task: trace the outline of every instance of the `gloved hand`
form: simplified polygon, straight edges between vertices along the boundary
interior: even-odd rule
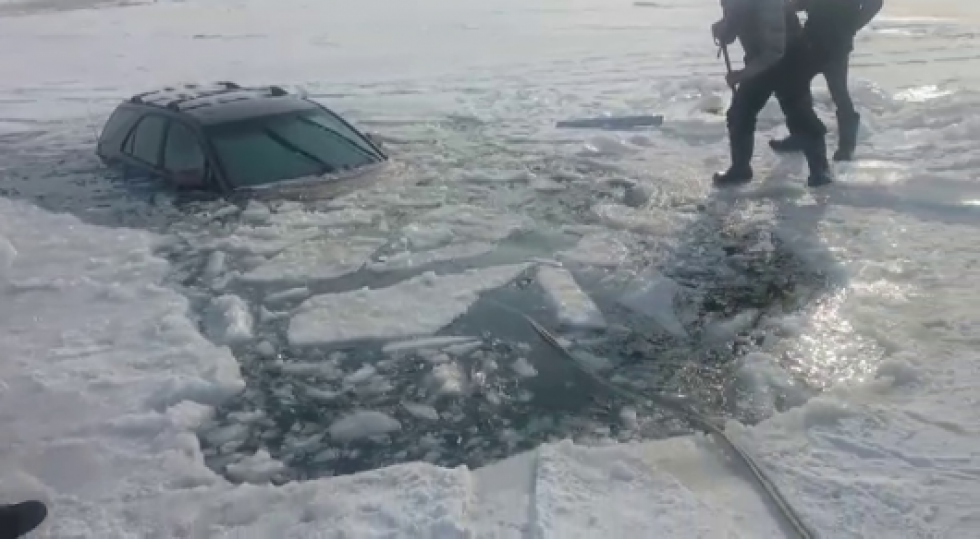
[[[732,44],[737,37],[730,27],[726,20],[722,19],[712,24],[711,29],[714,40],[719,46],[726,46]]]

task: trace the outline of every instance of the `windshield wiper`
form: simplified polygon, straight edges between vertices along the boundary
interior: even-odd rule
[[[324,168],[320,174],[326,174],[336,172],[336,167],[299,147],[271,129],[266,128],[262,130],[267,136],[288,150],[303,156]]]

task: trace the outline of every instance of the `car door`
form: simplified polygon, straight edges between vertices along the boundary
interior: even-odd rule
[[[162,154],[162,168],[169,181],[178,189],[205,190],[217,190],[217,186],[203,145],[196,131],[187,125],[177,120],[172,120],[167,131]]]
[[[129,178],[146,177],[150,176],[160,178],[166,176],[161,163],[163,145],[170,120],[164,116],[156,114],[148,114],[141,118],[129,134],[123,145],[121,154],[124,158],[124,174]]]

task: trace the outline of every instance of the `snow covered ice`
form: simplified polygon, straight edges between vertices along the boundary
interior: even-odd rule
[[[716,4],[534,0],[327,3],[257,0],[233,2],[55,2],[22,0],[0,3],[0,153],[0,503],[38,497],[51,505],[45,537],[684,537],[784,537],[788,530],[764,495],[716,442],[645,402],[625,402],[577,379],[569,365],[537,341],[519,314],[592,331],[586,339],[567,339],[573,353],[603,363],[600,376],[635,391],[681,393],[701,409],[726,419],[726,432],[754,457],[818,537],[975,537],[980,522],[977,283],[980,153],[977,7],[962,1],[895,0],[858,40],[853,90],[863,117],[858,161],[837,167],[841,183],[815,193],[804,189],[802,162],[758,151],[759,180],[737,193],[713,193],[705,181],[725,157],[723,118],[713,112],[726,89],[705,28],[718,17]],[[397,161],[390,183],[332,201],[277,203],[181,202],[160,188],[118,181],[91,156],[93,129],[123,96],[176,82],[222,80],[301,86],[386,141]],[[663,127],[632,132],[557,131],[556,121],[608,114],[664,114]],[[760,120],[761,138],[783,133],[774,102]],[[833,127],[833,106],[818,80],[816,98],[822,117]],[[620,192],[625,177],[641,197]]]

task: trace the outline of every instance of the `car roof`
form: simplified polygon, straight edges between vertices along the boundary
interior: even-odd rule
[[[216,125],[283,113],[313,109],[318,107],[314,103],[295,96],[283,96],[257,99],[240,100],[225,102],[209,106],[189,109],[182,112],[193,117],[203,125]]]
[[[296,95],[292,95],[277,86],[246,88],[230,82],[223,82],[210,85],[188,85],[166,88],[133,96],[128,102],[138,105],[163,108],[173,113],[188,115],[203,125],[216,125],[289,112],[313,109],[319,107],[315,103]]]

